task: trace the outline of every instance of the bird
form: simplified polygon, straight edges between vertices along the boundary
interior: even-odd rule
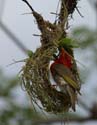
[[[53,78],[56,83],[56,85],[60,88],[60,92],[61,91],[64,93],[69,95],[71,102],[71,106],[74,111],[75,111],[75,106],[77,99],[77,92],[80,93],[80,86],[75,78],[75,77],[71,69],[72,69],[73,61],[72,57],[69,54],[66,50],[62,47],[60,50],[58,57],[57,55],[53,63],[51,64],[50,69],[51,73]]]

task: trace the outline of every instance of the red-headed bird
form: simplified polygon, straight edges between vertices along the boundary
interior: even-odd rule
[[[69,55],[69,53],[63,48],[62,47],[59,53],[59,57],[58,55],[57,57],[51,65],[50,67],[51,73],[53,77],[54,80],[59,87],[62,92],[66,93],[70,96],[71,104],[72,109],[75,111],[75,104],[77,100],[77,92],[79,92],[80,88],[80,87],[77,81],[76,80],[74,75],[73,74],[71,69],[72,69],[73,62],[73,58]]]

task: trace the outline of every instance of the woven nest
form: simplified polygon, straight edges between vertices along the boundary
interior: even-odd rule
[[[41,104],[41,106],[45,111],[55,113],[61,113],[67,111],[68,111],[71,106],[71,102],[70,97],[69,95],[61,92],[52,87],[50,80],[49,71],[49,64],[53,57],[53,55],[56,51],[57,53],[57,49],[59,46],[59,40],[65,38],[66,36],[66,31],[65,31],[68,20],[69,13],[70,14],[72,14],[76,6],[77,2],[73,0],[71,5],[71,0],[67,1],[61,1],[60,9],[58,18],[55,22],[54,24],[53,24],[48,21],[44,20],[44,19],[40,14],[35,11],[27,1],[28,0],[21,0],[24,2],[28,5],[32,13],[35,18],[39,29],[41,33],[41,38],[40,36],[41,42],[41,47],[37,49],[35,53],[26,60],[26,63],[22,70],[22,75],[21,73],[22,81],[23,85],[25,86],[26,90],[30,96],[31,100],[35,103],[40,107]]]
[[[45,50],[41,48],[37,49],[37,50],[33,56],[27,59],[25,66],[23,67],[22,78],[22,82],[24,85],[26,89],[26,90],[30,96],[32,100],[35,103],[40,107],[39,103],[40,104],[41,104],[43,109],[48,112],[57,113],[61,113],[69,110],[69,109],[71,105],[70,101],[70,97],[59,91],[58,91],[53,87],[52,86],[50,82],[49,75],[49,61],[50,63],[52,56],[53,58],[53,53],[56,52],[57,49],[54,47],[49,48]]]

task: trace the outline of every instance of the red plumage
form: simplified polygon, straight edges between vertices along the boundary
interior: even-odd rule
[[[53,64],[51,66],[51,70],[52,68],[55,64],[62,64],[68,68],[70,69],[72,66],[72,57],[68,54],[69,53],[65,51],[63,47],[60,52],[59,57],[55,59]]]

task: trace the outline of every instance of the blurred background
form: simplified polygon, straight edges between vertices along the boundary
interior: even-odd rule
[[[76,113],[71,112],[69,113],[64,113],[63,115],[57,114],[59,115],[53,115],[45,113],[39,110],[35,110],[30,101],[30,99],[25,91],[21,87],[20,82],[18,78],[18,74],[22,68],[22,66],[25,64],[21,62],[10,66],[7,66],[15,61],[12,60],[18,61],[27,58],[26,53],[17,46],[15,41],[20,41],[24,45],[24,49],[26,48],[34,51],[40,46],[39,37],[33,36],[33,34],[40,34],[36,24],[35,20],[31,14],[23,14],[30,12],[29,8],[20,0],[0,0],[0,125],[27,125],[27,124],[31,125],[36,124],[32,121],[37,120],[51,119],[63,118],[81,116],[87,117],[93,114],[93,109],[97,110],[97,0],[82,0],[78,1],[78,8],[80,12],[84,17],[82,18],[76,10],[75,11],[72,18],[69,22],[70,27],[68,31],[68,35],[73,37],[80,44],[80,48],[75,49],[75,57],[78,62],[78,66],[82,82],[82,86],[81,91],[82,95],[79,100]],[[41,14],[42,14],[45,19],[54,22],[56,16],[49,13],[51,12],[56,12],[57,5],[59,0],[29,0],[29,1],[34,9]],[[70,123],[68,124],[86,125],[88,124],[97,125],[97,121],[85,121],[87,122],[80,123],[80,122]],[[47,117],[46,119],[45,114]]]

